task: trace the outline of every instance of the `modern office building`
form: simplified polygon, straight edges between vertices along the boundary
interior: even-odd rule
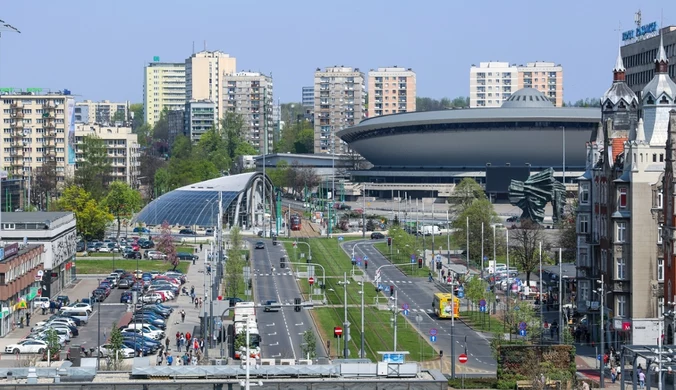
[[[224,112],[230,112],[238,114],[243,117],[245,128],[246,139],[258,152],[267,154],[272,151],[276,126],[273,115],[273,108],[275,104],[273,96],[273,82],[272,77],[256,72],[238,72],[225,75],[223,87],[223,102]],[[264,147],[267,134],[267,148]]]
[[[314,86],[305,86],[307,87],[302,87],[302,106],[308,108],[312,108],[314,105]]]
[[[400,68],[395,66],[369,70],[368,76],[368,117],[416,111],[416,73],[409,68]]]
[[[660,39],[659,34],[661,32],[666,56],[670,64],[667,71],[672,80],[676,79],[676,26],[666,26],[653,33],[625,40],[626,44],[621,47],[621,54],[623,62],[626,67],[626,74],[627,84],[639,97],[643,89],[654,77],[654,60],[657,54]]]
[[[236,58],[231,57],[227,54],[220,51],[208,51],[204,50],[193,54],[185,60],[186,84],[186,101],[191,101],[208,100],[215,103],[215,110],[216,118],[222,118],[223,114],[223,98],[221,95],[225,87],[224,76],[236,72]]]
[[[85,136],[93,136],[101,139],[106,144],[108,161],[111,167],[110,176],[110,181],[124,181],[133,188],[137,188],[140,169],[140,146],[138,142],[137,134],[132,133],[131,127],[117,127],[103,126],[96,124],[92,125],[80,124],[76,124],[75,131],[76,153],[76,170],[77,168],[77,163],[82,160],[82,153],[80,146]]]
[[[177,136],[182,135],[186,135],[185,132],[185,110],[173,110],[171,111],[167,111],[166,116],[167,123],[168,129],[168,143],[170,148],[172,147]]]
[[[608,296],[605,304],[608,317],[630,324],[632,319],[645,318],[658,318],[662,316],[663,288],[669,298],[674,291],[671,285],[663,287],[665,271],[661,210],[663,206],[662,178],[665,167],[665,149],[667,145],[669,111],[676,109],[674,98],[676,85],[667,74],[668,62],[664,48],[658,45],[654,62],[654,77],[641,92],[641,99],[625,84],[626,72],[620,53],[613,71],[613,83],[602,99],[603,126],[588,145],[587,170],[579,179],[579,205],[577,211],[578,252],[577,257],[578,287],[577,304],[578,312],[591,317],[590,324],[598,324],[600,317],[600,297],[592,292],[598,287],[598,280],[603,279]],[[632,335],[623,326],[614,334],[628,340]],[[599,328],[591,331],[598,340]]]
[[[75,103],[75,123],[94,124],[111,125],[115,125],[115,119],[123,124],[129,121],[129,102],[111,102],[107,100],[104,100],[100,102],[94,102],[90,100]]]
[[[152,62],[145,66],[144,83],[144,110],[145,122],[152,127],[160,118],[163,110],[183,110],[186,102],[186,78],[185,63],[177,63],[159,62],[159,57],[156,62]]]
[[[185,103],[185,111],[181,111],[184,115],[184,122],[183,131],[185,136],[189,137],[192,142],[198,142],[203,134],[212,128],[216,125],[216,104],[209,100],[193,100]]]
[[[3,125],[3,135],[0,156],[3,162],[2,169],[8,172],[10,178],[27,180],[33,178],[33,187],[40,187],[43,192],[49,192],[52,197],[57,196],[57,187],[69,175],[73,173],[74,157],[74,115],[75,103],[73,98],[67,90],[55,92],[37,88],[24,90],[5,88],[0,90],[0,120]],[[45,183],[36,183],[37,178]]]
[[[478,67],[473,64],[470,69],[470,108],[483,107],[498,107],[517,90],[525,88],[533,88],[545,94],[555,106],[559,107],[563,105],[563,67],[552,62],[532,62],[525,65],[511,65],[507,62],[481,62]]]
[[[341,130],[358,124],[365,116],[366,92],[364,74],[357,68],[334,66],[323,69],[317,68],[314,77],[314,153],[346,154],[349,150],[348,145],[335,134]]]

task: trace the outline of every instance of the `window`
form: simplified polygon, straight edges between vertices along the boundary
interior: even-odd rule
[[[664,263],[663,258],[658,258],[657,267],[657,277],[658,281],[664,281]]]
[[[590,184],[588,183],[581,183],[579,189],[579,198],[580,204],[584,204],[585,205],[589,204],[590,192],[589,194]]]
[[[617,303],[616,307],[617,311],[617,315],[621,317],[626,317],[627,313],[626,296],[618,296],[617,299]]]
[[[586,234],[589,233],[589,216],[586,214],[582,214],[578,215],[578,232],[582,234]]]
[[[626,222],[618,222],[617,225],[617,231],[616,238],[615,242],[622,243],[626,242]]]
[[[579,283],[579,301],[588,301],[590,297],[590,292],[589,283],[591,283],[587,280],[580,280]]]
[[[582,247],[578,248],[578,266],[583,267],[589,267],[589,261],[588,252],[586,247]]]
[[[659,227],[658,225],[657,238],[657,242],[658,244],[662,244],[663,240],[662,238],[663,230],[662,225],[660,225]]]
[[[627,206],[627,188],[620,188],[619,191],[619,208],[621,209],[625,209]]]
[[[616,260],[616,279],[625,279],[626,277],[626,261],[623,257],[618,257]]]
[[[663,193],[661,192],[660,191],[657,195],[657,203],[656,207],[661,209],[662,207],[663,209]]]

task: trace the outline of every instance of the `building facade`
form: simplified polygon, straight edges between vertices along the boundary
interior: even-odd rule
[[[216,125],[216,104],[209,100],[201,100],[197,101],[193,100],[186,103],[184,111],[180,112],[184,114],[184,135],[190,138],[191,142],[198,142],[203,134],[212,128]]]
[[[368,117],[416,111],[416,73],[410,69],[400,68],[396,67],[387,67],[369,71],[368,76]]]
[[[221,118],[223,115],[223,101],[224,97],[221,96],[225,84],[224,79],[225,75],[235,73],[236,71],[236,59],[220,51],[205,51],[207,50],[193,54],[185,60],[186,84],[186,101],[199,100],[209,100],[215,103],[215,110],[216,118]]]
[[[312,108],[314,105],[314,86],[305,86],[307,87],[302,87],[302,106],[306,108]]]
[[[478,67],[473,64],[470,69],[470,108],[483,107],[498,107],[516,91],[523,88],[533,88],[545,94],[555,106],[559,107],[563,105],[563,67],[552,62],[532,62],[525,65],[511,65],[507,62],[481,62]]]
[[[268,153],[272,151],[276,126],[273,114],[273,108],[275,104],[273,96],[273,82],[272,77],[255,72],[239,72],[225,75],[223,87],[223,105],[225,112],[231,112],[241,115],[244,121],[245,132],[247,141],[260,153]]]
[[[137,188],[140,169],[140,146],[138,142],[138,135],[132,132],[131,127],[115,127],[103,126],[96,124],[92,125],[76,124],[75,134],[76,148],[76,163],[82,160],[82,151],[80,145],[85,136],[94,136],[100,138],[106,144],[108,160],[111,169],[110,176],[111,181],[124,181],[133,188]]]
[[[335,134],[342,129],[358,124],[365,116],[366,92],[364,73],[357,68],[335,66],[322,69],[317,68],[314,77],[314,153],[320,153],[343,154],[349,151],[348,145]]]
[[[83,100],[85,101],[75,103],[75,123],[113,125],[117,122],[122,122],[121,125],[129,121],[129,102],[111,102],[107,100],[104,100],[100,102],[95,102],[88,100]]]
[[[33,299],[42,294],[41,283],[44,276],[43,261],[44,253],[44,245],[11,243],[4,246],[3,250],[0,254],[0,337],[4,337],[13,330],[15,324],[26,321],[27,315],[32,312]]]
[[[144,75],[144,110],[145,122],[152,127],[160,118],[163,110],[183,110],[186,102],[186,67],[185,63],[152,62],[146,65]]]
[[[667,72],[674,81],[676,78],[676,26],[668,26],[661,29],[661,38],[657,35],[643,39],[635,39],[621,48],[621,53],[623,61],[626,67],[626,76],[628,86],[639,96],[643,89],[653,78],[655,73],[654,66],[654,60],[657,54],[660,38],[663,41],[665,54],[669,62]]]
[[[69,91],[47,92],[41,89],[29,89],[24,91],[17,89],[1,89],[0,94],[0,119],[3,124],[3,142],[0,151],[4,169],[13,179],[19,179],[25,182],[32,181],[35,187],[41,185],[54,195],[59,184],[64,182],[65,178],[73,173],[74,157],[74,100]],[[50,183],[36,183],[37,179]]]
[[[177,136],[182,135],[186,135],[185,128],[185,110],[173,110],[171,111],[167,111],[166,116],[167,123],[168,129],[168,141],[169,147],[170,149],[173,145]]]
[[[592,316],[591,324],[597,324],[600,317],[600,298],[596,290],[600,287],[599,280],[603,280],[608,295],[606,309],[609,317],[617,321],[604,323],[609,341],[615,335],[630,340],[631,334],[623,328],[611,332],[614,323],[630,323],[632,319],[661,317],[663,297],[664,269],[661,183],[665,165],[665,149],[667,141],[667,119],[669,111],[675,108],[673,98],[676,86],[666,73],[668,61],[662,47],[658,47],[655,62],[655,76],[642,91],[640,100],[627,85],[624,65],[619,52],[614,71],[614,83],[602,98],[603,127],[596,133],[596,139],[588,145],[588,170],[579,180],[579,206],[577,212],[578,251],[577,258],[578,280],[578,312]],[[599,327],[591,330],[595,337],[599,336]]]
[[[71,212],[11,212],[2,214],[3,240],[7,243],[15,243],[31,245],[35,244],[43,246],[42,262],[44,270],[44,274],[39,283],[42,290],[42,296],[49,297],[56,297],[67,286],[75,281],[76,275],[75,257],[77,237],[75,215]]]

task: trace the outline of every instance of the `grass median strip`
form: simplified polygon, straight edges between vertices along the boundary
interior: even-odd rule
[[[115,269],[123,269],[131,272],[136,270],[137,264],[139,269],[146,271],[156,270],[162,272],[174,269],[171,264],[162,260],[146,260],[118,259],[114,260],[110,259],[78,259],[75,261],[77,274],[109,274]],[[177,270],[183,273],[187,273],[190,262],[186,261],[181,261],[177,268]]]
[[[374,243],[374,248],[378,250],[381,254],[393,264],[402,264],[402,267],[398,267],[405,275],[416,277],[427,277],[430,271],[428,267],[424,265],[422,268],[418,268],[417,259],[415,264],[410,264],[410,254],[397,254],[393,253],[390,257],[390,248],[386,242]]]
[[[464,322],[474,330],[477,331],[493,333],[506,331],[505,329],[503,321],[487,314],[488,313],[482,313],[478,311],[461,311],[460,314],[462,321]]]

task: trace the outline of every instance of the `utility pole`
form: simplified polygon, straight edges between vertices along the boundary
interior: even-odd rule
[[[544,323],[543,310],[544,305],[543,298],[543,291],[542,268],[542,243],[540,240],[539,245],[539,268],[540,266],[539,275],[539,293],[540,315],[541,325],[545,324]],[[545,332],[541,332],[541,345],[542,343],[543,337]]]
[[[450,258],[451,260],[450,251],[450,227],[449,212],[448,209],[446,213],[447,231],[447,253],[448,257],[447,261],[449,265],[450,263]]]
[[[469,217],[467,217],[466,220],[466,257],[467,269],[467,273],[469,273],[470,267],[470,256],[469,237]]]
[[[563,330],[564,326],[563,321],[563,306],[562,308],[564,290],[562,282],[562,248],[559,248],[559,307],[559,344],[563,344]]]
[[[506,257],[507,277],[507,281],[509,282],[510,280],[509,257],[509,229],[505,229],[506,235]],[[507,282],[508,286],[506,294],[506,303],[507,313],[509,313],[509,304],[511,287],[511,283],[508,283]],[[509,329],[509,332],[510,342],[512,338],[512,329]]]
[[[451,318],[451,371],[451,379],[455,379],[456,370],[455,355],[455,350],[454,329],[455,307],[455,297],[451,297],[451,304],[452,308],[451,313],[452,313]]]
[[[601,280],[597,282],[601,284],[600,294],[601,292],[600,305],[600,312],[601,316],[600,327],[600,340],[601,352],[600,354],[601,358],[599,366],[600,366],[600,388],[604,389],[604,360],[605,354],[604,331],[605,320],[604,317],[604,294],[605,296],[603,274],[601,274]],[[621,379],[624,380],[624,378]]]
[[[347,272],[344,272],[344,317],[344,332],[343,336],[344,348],[344,358],[347,359],[349,354],[348,341],[349,336],[350,332],[349,331],[348,312],[347,305]]]
[[[267,237],[266,232],[266,225],[265,221],[266,213],[266,165],[267,143],[267,121],[266,92],[266,88],[263,88],[263,116],[264,144],[262,150],[259,148],[262,152],[263,156],[263,169],[262,192],[263,214],[262,224],[263,234],[263,238]]]
[[[482,222],[481,225],[481,266],[480,275],[483,280],[484,272],[484,222]]]
[[[365,329],[364,324],[365,320],[364,315],[364,288],[365,280],[366,279],[362,278],[361,285],[361,339],[360,348],[361,346],[360,356],[361,360],[365,358]]]
[[[397,350],[397,316],[398,312],[397,299],[397,295],[398,289],[394,291],[393,317],[393,325],[394,329],[393,334],[393,351],[396,352]]]
[[[363,195],[362,199],[363,203],[362,212],[362,238],[365,238],[366,234],[366,221],[365,217],[366,213],[366,183],[363,183]]]

